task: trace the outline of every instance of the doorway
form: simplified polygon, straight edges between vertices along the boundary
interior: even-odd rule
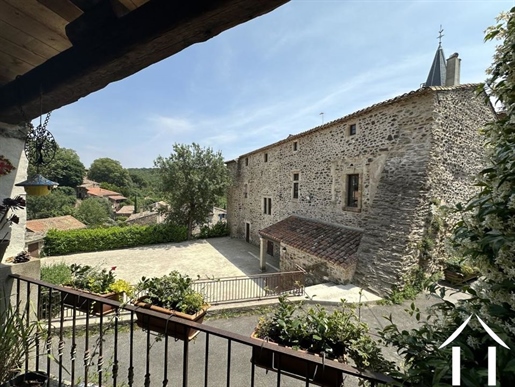
[[[247,223],[246,221],[245,226],[245,240],[248,244],[250,241],[250,223]]]

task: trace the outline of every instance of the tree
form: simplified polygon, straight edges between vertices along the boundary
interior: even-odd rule
[[[76,198],[75,189],[68,187],[58,187],[45,196],[27,196],[27,219],[36,219],[60,216],[69,215],[74,215],[75,210]]]
[[[109,203],[106,199],[100,198],[89,198],[84,200],[83,200],[76,212],[76,217],[81,221],[89,226],[97,226],[107,223],[111,218],[111,207]]]
[[[449,302],[440,303],[437,313],[432,313],[431,318],[412,331],[401,331],[394,323],[384,329],[383,335],[387,343],[394,345],[403,356],[406,367],[398,376],[414,385],[428,385],[451,386],[451,346],[461,347],[461,378],[466,386],[478,386],[493,385],[488,382],[488,347],[496,347],[496,386],[515,386],[515,360],[512,355],[515,344],[515,182],[515,69],[515,7],[510,12],[499,17],[499,24],[488,29],[485,40],[502,39],[502,43],[497,48],[493,64],[489,70],[490,76],[483,88],[484,93],[490,92],[490,96],[506,109],[506,114],[499,114],[496,121],[488,124],[484,130],[491,165],[480,173],[476,184],[480,189],[465,206],[458,206],[457,211],[462,216],[454,231],[454,244],[457,251],[481,272],[481,278],[473,288],[464,288],[470,293],[471,298],[456,305]],[[472,318],[458,337],[447,348],[438,348],[471,315],[477,315],[511,350],[497,344],[476,317]],[[412,306],[412,314],[419,317],[418,309]]]
[[[39,171],[40,174],[49,179],[56,182],[61,186],[71,187],[74,188],[82,184],[85,173],[85,168],[78,155],[74,150],[65,148],[58,148],[54,158],[49,164],[40,166]],[[28,170],[29,177],[37,173],[35,166],[30,163]]]
[[[109,158],[100,158],[93,161],[88,172],[88,178],[99,183],[107,183],[112,184],[118,187],[124,187],[129,188],[133,185],[131,179],[127,170],[123,168],[120,162]]]
[[[166,212],[167,221],[188,226],[188,238],[191,239],[194,226],[204,224],[206,219],[213,208],[218,202],[220,197],[224,196],[229,183],[229,176],[221,152],[215,152],[210,148],[201,148],[197,143],[190,145],[174,144],[172,153],[168,158],[158,157],[154,163],[158,170],[166,200],[171,208]]]

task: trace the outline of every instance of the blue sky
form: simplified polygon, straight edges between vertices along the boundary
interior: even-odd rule
[[[404,0],[312,1],[293,0],[273,12],[229,30],[206,42],[195,45],[130,77],[115,83],[70,105],[53,112],[48,128],[53,134],[60,146],[75,149],[87,168],[95,158],[109,157],[121,162],[124,167],[151,167],[157,156],[169,156],[174,143],[197,143],[221,151],[226,160],[314,127],[384,100],[416,89],[425,81],[438,44],[437,35],[441,23],[444,29],[442,43],[446,58],[456,51],[462,59],[461,83],[482,82],[485,78],[485,70],[491,62],[495,44],[483,44],[484,30],[494,23],[499,12],[508,10],[515,5],[515,0],[438,1]]]

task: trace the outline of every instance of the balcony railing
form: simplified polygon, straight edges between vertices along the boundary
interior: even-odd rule
[[[56,286],[37,280],[12,274],[14,298],[21,309],[29,312],[27,322],[38,320],[39,326],[34,350],[27,354],[25,369],[43,371],[52,376],[46,386],[114,386],[144,387],[155,386],[264,386],[304,386],[321,385],[338,387],[343,379],[347,381],[368,380],[373,386],[393,382],[388,376],[368,371],[361,371],[351,366],[293,350],[205,324],[199,324],[131,305],[70,289]],[[137,313],[142,320],[156,319],[165,324],[175,323],[180,328],[191,328],[200,331],[194,341],[180,341],[166,335],[158,335],[151,331],[139,328],[136,323]],[[79,308],[88,311],[95,309],[102,310],[104,306],[114,308],[110,314],[96,316],[87,312],[83,321],[79,323],[77,319]],[[74,303],[71,317],[65,317],[64,309]],[[301,365],[293,370],[290,363],[299,360]]]
[[[281,295],[300,296],[304,295],[305,278],[306,272],[299,267],[297,271],[286,272],[282,272],[244,276],[226,277],[218,279],[197,280],[192,283],[194,289],[204,294],[209,303],[219,303],[240,301],[255,300],[277,297]]]

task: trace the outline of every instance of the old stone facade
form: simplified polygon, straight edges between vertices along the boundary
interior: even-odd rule
[[[227,164],[233,176],[233,183],[228,196],[228,221],[232,237],[245,238],[252,244],[260,243],[259,231],[293,215],[363,230],[353,281],[379,293],[384,293],[418,262],[420,241],[426,234],[431,200],[436,199],[450,205],[467,199],[472,193],[471,179],[484,164],[482,140],[478,132],[485,122],[494,119],[495,113],[484,97],[476,94],[477,85],[461,85],[452,87],[439,86],[425,87],[378,104],[241,156]]]

